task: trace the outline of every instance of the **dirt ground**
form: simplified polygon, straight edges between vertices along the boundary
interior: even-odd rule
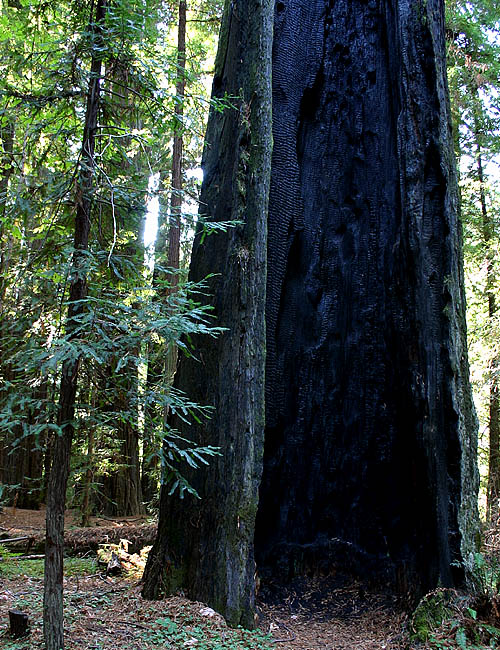
[[[0,534],[7,531],[14,532],[43,532],[45,529],[45,508],[43,507],[39,510],[25,510],[17,508],[5,507],[0,512]],[[134,526],[145,523],[149,518],[146,516],[109,518],[101,516],[90,518],[91,527],[101,527]],[[77,510],[67,510],[65,514],[65,530],[77,529],[80,525],[81,513]]]
[[[285,590],[271,585],[264,585],[259,595],[260,629],[271,636],[271,643],[265,646],[242,637],[243,633],[228,631],[223,619],[200,603],[194,603],[178,595],[155,603],[141,599],[139,578],[112,578],[96,570],[94,574],[65,578],[66,646],[68,650],[147,650],[151,648],[256,648],[272,647],[294,650],[396,650],[406,647],[404,633],[406,618],[391,595],[366,590],[362,585],[338,576],[297,580]],[[21,608],[31,614],[31,638],[27,645],[5,646],[10,648],[35,650],[42,647],[41,605],[43,597],[43,578],[20,575],[0,581],[0,648],[7,637],[8,609]],[[67,512],[66,521],[67,534],[72,533],[75,539],[86,539],[89,535],[106,540],[109,536],[107,530],[115,528],[117,534],[129,536],[137,529],[141,530],[148,525],[143,518],[94,519],[92,529],[78,529],[78,513]],[[0,514],[0,537],[43,536],[45,512],[41,511],[27,511],[5,508]]]
[[[328,576],[312,578],[298,578],[285,588],[279,588],[271,597],[267,594],[260,595],[259,602],[262,629],[272,632],[273,637],[281,639],[281,646],[295,650],[370,650],[387,649],[394,650],[406,647],[404,631],[407,617],[401,610],[393,596],[375,591],[369,591],[361,584],[342,576]]]

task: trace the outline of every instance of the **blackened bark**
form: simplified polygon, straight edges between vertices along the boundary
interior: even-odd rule
[[[63,576],[64,516],[67,483],[70,467],[71,448],[74,430],[75,403],[80,358],[64,360],[61,377],[58,416],[61,434],[55,437],[52,449],[52,459],[47,494],[45,567],[44,578],[44,600],[43,617],[46,650],[62,650],[64,646],[63,625]],[[92,59],[82,144],[80,175],[78,183],[78,199],[75,220],[74,249],[72,264],[69,295],[69,304],[66,322],[66,334],[70,340],[76,337],[79,317],[84,309],[83,301],[87,292],[86,264],[91,222],[92,191],[93,187],[95,138],[100,102],[100,82],[102,63],[102,43],[100,37],[105,14],[106,0],[96,0],[93,31],[96,37],[95,49]]]
[[[340,565],[418,592],[463,578],[451,565],[467,560],[474,549],[477,520],[476,426],[468,378],[458,205],[444,61],[443,1],[439,0],[291,0],[276,2],[273,57],[273,153],[268,217],[266,415],[264,468],[255,536],[257,563],[287,576],[297,571],[327,569]],[[259,381],[260,341],[254,340],[255,357],[238,356],[249,329],[245,322],[261,308],[262,292],[255,293],[255,277],[249,272],[244,283],[237,277],[238,265],[254,273],[253,257],[238,229],[216,243],[196,240],[191,271],[194,280],[213,270],[224,276],[213,284],[218,321],[231,330],[216,343],[200,343],[199,362],[182,362],[177,385],[202,402],[213,402],[217,410],[210,424],[195,428],[197,442],[219,444],[225,455],[208,470],[189,475],[203,500],[170,501],[163,487],[158,537],[147,567],[145,593],[152,595],[158,584],[169,592],[180,585],[236,622],[251,623],[253,579],[249,578],[255,498],[243,512],[237,502],[245,487],[258,481],[257,464],[250,463],[244,421],[254,425],[260,401],[252,411],[247,377]],[[245,130],[238,130],[233,112],[210,119],[203,197],[211,216],[233,215]],[[246,31],[255,8],[236,2],[226,15],[225,38],[214,83],[215,92],[235,94],[237,72],[251,50]],[[242,541],[238,565],[231,564],[238,548],[230,539],[235,530]],[[253,433],[254,454],[260,454],[261,436]],[[236,592],[245,593],[236,611],[231,605]]]
[[[269,215],[268,286],[267,290],[266,445],[256,536],[257,562],[285,574],[348,562],[366,575],[382,574],[418,592],[454,581],[452,563],[462,561],[472,547],[477,518],[474,416],[468,380],[458,206],[444,60],[443,3],[439,0],[356,0],[293,0],[277,3],[273,57],[273,152]]]
[[[221,274],[210,281],[218,325],[231,328],[216,340],[204,340],[198,359],[181,358],[176,384],[188,392],[190,399],[216,407],[212,420],[186,428],[183,433],[201,445],[211,444],[221,447],[222,456],[211,461],[209,468],[188,473],[188,478],[201,496],[200,501],[190,496],[181,501],[177,495],[168,497],[170,486],[162,486],[158,537],[148,559],[143,594],[148,598],[183,587],[191,597],[203,600],[225,615],[231,624],[254,625],[254,578],[253,537],[263,450],[264,406],[264,363],[265,345],[264,304],[266,273],[266,218],[271,156],[271,84],[272,1],[268,0],[238,0],[226,3],[213,88],[214,97],[221,98],[227,93],[237,108],[227,108],[224,112],[212,111],[209,121],[203,164],[205,174],[201,198],[202,211],[212,220],[238,219],[244,224],[206,240],[198,233],[194,246],[190,277],[196,281],[214,272]]]

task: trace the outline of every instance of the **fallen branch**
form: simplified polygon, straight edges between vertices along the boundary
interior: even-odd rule
[[[24,537],[10,538],[4,539],[0,539],[0,544],[11,543],[13,543],[21,541],[29,540],[31,538],[28,536],[22,536]]]
[[[272,644],[273,643],[281,643],[294,641],[296,638],[296,633],[284,624],[280,622],[277,622],[278,626],[283,629],[290,634],[290,636],[285,638],[271,639]]]

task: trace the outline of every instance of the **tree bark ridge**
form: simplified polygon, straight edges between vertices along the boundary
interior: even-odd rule
[[[265,327],[264,314],[266,271],[266,224],[271,152],[271,81],[272,2],[268,0],[226,2],[213,87],[213,97],[223,100],[227,92],[233,105],[222,112],[213,109],[209,119],[203,163],[204,179],[201,197],[202,215],[214,221],[238,220],[241,224],[206,241],[201,226],[195,240],[189,278],[198,281],[215,272],[209,284],[218,325],[230,328],[215,341],[195,341],[198,359],[181,358],[175,385],[187,391],[191,399],[216,407],[212,419],[185,429],[183,433],[198,444],[219,446],[222,454],[205,469],[185,473],[201,497],[200,502],[190,495],[180,502],[177,496],[169,497],[170,486],[162,485],[158,536],[148,561],[143,592],[146,597],[157,597],[159,590],[169,593],[182,586],[191,597],[205,601],[224,615],[232,625],[254,626],[254,576],[253,539],[263,452]]]

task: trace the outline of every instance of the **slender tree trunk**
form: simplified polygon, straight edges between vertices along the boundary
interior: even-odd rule
[[[82,526],[86,527],[90,525],[92,483],[94,475],[94,457],[95,435],[95,429],[92,422],[87,428],[86,426],[87,440],[86,470],[85,471],[83,493],[81,510],[82,518]],[[93,411],[96,407],[96,393],[97,387],[93,386],[93,383],[90,377],[86,377],[89,383],[89,403]]]
[[[185,0],[180,0],[179,5],[177,59],[177,71],[175,117],[175,129],[173,143],[171,200],[171,209],[168,245],[168,266],[178,271],[180,259],[180,246],[181,214],[183,198],[182,191],[183,135],[184,127],[183,123],[184,107],[185,81],[186,57],[186,13],[187,9]],[[174,274],[172,278],[172,286],[174,290],[177,283],[178,275]]]
[[[183,164],[183,135],[184,127],[183,123],[184,107],[186,57],[186,24],[187,4],[185,0],[181,0],[179,4],[178,21],[177,66],[176,99],[174,114],[175,118],[175,129],[173,143],[170,210],[169,226],[166,244],[167,248],[167,268],[174,270],[170,274],[167,296],[175,294],[179,280],[181,223],[183,196],[183,184],[182,180]],[[156,491],[156,482],[147,476],[148,472],[153,473],[157,467],[158,457],[154,452],[154,448],[157,443],[154,439],[145,440],[141,480],[145,502],[151,501]],[[166,385],[171,385],[176,371],[178,354],[177,346],[172,343],[166,348],[164,363],[163,380]],[[148,382],[156,382],[161,380],[161,371],[152,360],[148,372]],[[163,419],[166,424],[168,417],[168,409],[164,410]],[[157,251],[162,246],[159,237]]]
[[[487,493],[487,520],[496,524],[499,514],[500,482],[500,395],[498,374],[499,370],[499,360],[495,357],[490,360],[489,393],[489,455]],[[486,196],[485,178],[484,174],[481,147],[479,140],[480,134],[478,119],[475,123],[476,149],[476,158],[482,221],[482,233],[485,249],[486,279],[486,295],[488,303],[488,319],[491,326],[495,318],[497,309],[496,296],[495,252],[492,247],[493,229],[493,223],[488,211]]]
[[[86,461],[87,465],[85,473],[84,486],[81,509],[82,511],[82,526],[86,527],[90,525],[90,517],[91,511],[90,502],[91,489],[93,477],[94,449],[94,430],[93,426],[89,426],[87,433],[87,459]]]
[[[18,507],[30,509],[38,509],[40,505],[42,497],[43,455],[43,446],[44,436],[41,432],[36,437],[33,433],[23,440],[24,470],[24,474],[21,479],[21,490],[20,497],[17,502]],[[33,388],[33,398],[36,404],[29,410],[29,425],[33,426],[47,423],[47,414],[46,409],[48,389],[48,383],[45,377],[38,378],[39,384],[36,388]]]
[[[254,625],[254,584],[253,533],[262,463],[264,412],[264,359],[265,341],[264,304],[266,273],[266,216],[270,173],[271,139],[271,56],[273,4],[271,0],[238,0],[227,3],[220,37],[213,91],[215,97],[233,96],[238,107],[210,114],[203,164],[205,175],[201,198],[204,213],[214,220],[236,219],[245,223],[205,243],[201,231],[196,236],[190,273],[192,280],[199,280],[211,273],[221,274],[210,279],[218,325],[232,328],[216,341],[204,342],[203,363],[182,357],[175,384],[189,387],[189,397],[203,404],[213,404],[216,410],[211,420],[190,426],[185,435],[200,444],[212,444],[222,447],[222,456],[212,461],[207,471],[185,472],[202,499],[169,497],[170,485],[162,485],[158,536],[149,557],[145,573],[143,595],[150,598],[182,588],[192,597],[203,600],[224,614],[231,624]]]
[[[64,516],[67,483],[70,469],[71,449],[74,430],[75,404],[79,364],[79,358],[64,361],[61,374],[58,421],[62,433],[54,439],[53,454],[47,495],[45,569],[44,582],[44,637],[47,650],[60,650],[64,649],[63,624],[63,561],[64,539]],[[70,340],[76,336],[75,332],[78,326],[78,318],[84,309],[83,302],[87,292],[86,267],[91,221],[92,194],[95,163],[94,162],[95,138],[100,102],[100,81],[102,65],[102,44],[100,37],[105,14],[106,0],[97,0],[92,31],[96,39],[92,59],[82,146],[80,174],[77,191],[77,205],[75,221],[74,250],[72,264],[69,295],[69,304],[66,322],[66,333]]]
[[[179,282],[181,218],[183,197],[182,169],[183,165],[183,135],[184,127],[183,123],[184,107],[186,56],[186,14],[187,8],[185,0],[180,0],[179,5],[177,54],[177,72],[175,118],[175,129],[173,142],[172,177],[170,211],[170,220],[168,240],[168,251],[167,266],[174,271],[170,275],[169,295],[175,294]],[[167,347],[165,365],[165,382],[171,385],[176,371],[178,351],[177,346],[172,343]],[[165,412],[165,421],[168,417],[168,412]]]
[[[13,121],[7,121],[7,124],[0,129],[0,143],[2,147],[0,154],[0,220],[0,323],[3,323],[3,308],[7,284],[7,276],[9,265],[11,244],[10,237],[5,238],[5,221],[7,206],[7,201],[9,182],[13,168],[13,159],[12,159],[14,140],[15,126]]]
[[[144,503],[151,503],[157,495],[158,489],[158,479],[157,475],[158,463],[157,447],[158,443],[156,433],[158,429],[157,410],[157,406],[148,399],[145,404],[144,409],[144,429],[142,455],[141,470],[141,487]],[[148,345],[148,363],[146,381],[146,395],[155,390],[158,383],[162,381],[163,375],[163,371],[165,363],[163,359],[158,359],[158,354],[157,345],[151,342]]]
[[[127,413],[126,418],[117,418],[116,431],[119,448],[113,455],[112,463],[116,464],[116,470],[104,477],[102,481],[106,513],[113,516],[135,516],[144,512],[140,475],[140,458],[139,406],[138,391],[139,386],[137,365],[133,360],[138,358],[139,350],[132,343],[130,349],[121,351],[111,359],[107,370],[108,378],[113,388],[113,410],[118,413]],[[113,109],[130,129],[142,129],[142,123],[135,110],[133,81],[129,68],[129,62],[118,57],[112,61],[106,76],[111,90],[118,99]],[[144,250],[143,241],[145,217],[145,209],[130,206],[127,210],[116,208],[116,227],[124,228],[137,233],[135,240],[129,241],[122,251],[140,267],[144,262]],[[144,164],[143,153],[135,155],[134,159],[122,160],[122,167],[133,173],[134,169]],[[131,359],[120,372],[116,371],[119,355]],[[131,137],[127,136],[121,141],[124,148],[131,143]]]
[[[8,319],[5,310],[5,303],[10,254],[12,243],[10,235],[6,237],[5,228],[5,221],[9,183],[12,172],[12,158],[14,139],[14,124],[11,120],[6,125],[0,129],[0,144],[2,148],[0,152],[0,280],[0,378],[4,383],[10,379],[11,369],[6,354],[8,330]],[[10,482],[8,466],[10,461],[9,455],[11,439],[0,441],[0,483],[6,484]]]
[[[104,482],[105,492],[107,498],[106,513],[115,516],[135,516],[143,513],[144,509],[140,476],[139,439],[138,422],[136,418],[127,417],[116,423],[117,437],[120,442],[119,451],[116,460],[119,466]],[[113,408],[117,412],[132,412],[136,415],[138,383],[137,369],[134,363],[129,363],[123,369],[121,376],[117,377],[111,372],[111,379],[114,383],[115,397]],[[131,350],[132,356],[138,356],[138,350]]]

